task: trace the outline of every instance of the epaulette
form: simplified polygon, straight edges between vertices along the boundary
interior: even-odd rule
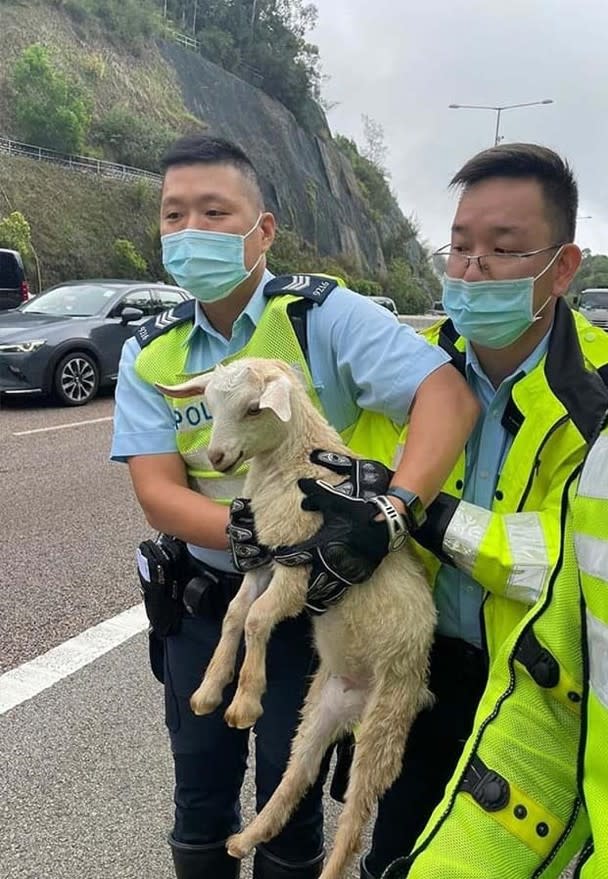
[[[319,275],[302,274],[276,277],[267,283],[264,289],[264,296],[269,297],[290,294],[295,295],[318,304],[322,304],[332,291],[338,286],[339,282],[335,278]]]
[[[140,347],[143,348],[156,338],[171,329],[187,321],[194,321],[195,307],[196,303],[194,299],[189,299],[151,318],[139,327],[134,335]]]

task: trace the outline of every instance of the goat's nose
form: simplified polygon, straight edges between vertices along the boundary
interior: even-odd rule
[[[216,450],[208,449],[208,457],[212,466],[216,469],[220,466],[225,456],[224,452],[220,450]]]

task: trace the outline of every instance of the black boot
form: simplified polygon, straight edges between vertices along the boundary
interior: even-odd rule
[[[239,879],[240,873],[240,861],[230,856],[226,849],[224,841],[207,845],[194,845],[178,842],[170,835],[169,842],[172,850],[176,879]]]
[[[253,879],[318,879],[322,872],[325,853],[323,852],[314,859],[299,863],[288,863],[271,854],[266,850],[258,848],[254,857]]]

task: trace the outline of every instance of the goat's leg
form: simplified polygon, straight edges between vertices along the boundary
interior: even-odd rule
[[[262,714],[261,700],[266,688],[266,648],[272,630],[277,623],[286,618],[296,616],[304,609],[309,569],[308,566],[290,569],[285,567],[275,566],[271,582],[267,589],[251,607],[245,620],[245,633],[246,651],[239,677],[238,687],[232,702],[225,713],[225,720],[229,726],[241,729],[250,728]]]
[[[372,812],[378,798],[390,787],[400,772],[407,737],[412,724],[419,710],[426,702],[427,693],[424,681],[411,678],[409,682],[382,679],[376,682],[365,710],[357,735],[357,739],[344,808],[339,819],[333,848],[319,879],[341,879],[352,857],[360,848],[363,829]]]
[[[195,715],[206,715],[215,710],[222,701],[223,690],[233,679],[237,654],[247,615],[252,605],[270,582],[271,572],[270,568],[262,568],[246,574],[239,590],[229,606],[223,621],[221,636],[212,658],[207,668],[201,684],[191,697],[190,704]]]
[[[346,728],[352,728],[352,719],[360,711],[360,701],[350,693],[344,691],[344,685],[341,679],[330,676],[322,663],[313,679],[303,707],[301,722],[292,743],[290,759],[280,784],[262,810],[242,832],[229,838],[227,842],[228,852],[234,857],[243,858],[259,843],[268,841],[278,834],[286,824],[309,787],[313,785],[318,775],[323,758],[328,748]]]

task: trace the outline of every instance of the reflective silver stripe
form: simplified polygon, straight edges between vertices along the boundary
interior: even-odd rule
[[[458,506],[454,515],[444,535],[443,548],[460,570],[470,575],[478,558],[479,547],[491,522],[492,512],[465,502],[461,502]]]
[[[587,637],[589,654],[590,674],[590,683],[591,687],[604,707],[608,710],[608,626],[595,617],[587,610],[586,614],[587,624]]]
[[[392,469],[397,470],[401,460],[404,451],[405,443],[398,443],[395,449],[392,462]]]
[[[540,518],[537,513],[518,513],[504,516],[512,563],[511,571],[505,591],[506,597],[528,604],[534,604],[541,595],[550,567],[550,563]]]
[[[575,545],[578,564],[581,571],[589,575],[603,580],[608,582],[608,541],[582,534],[576,532],[575,537]]]
[[[219,500],[225,500],[243,496],[245,476],[211,478],[193,477],[189,477],[189,482],[192,488],[209,498]]]
[[[584,497],[608,500],[608,435],[601,435],[594,444],[585,462],[578,489],[578,494]]]

